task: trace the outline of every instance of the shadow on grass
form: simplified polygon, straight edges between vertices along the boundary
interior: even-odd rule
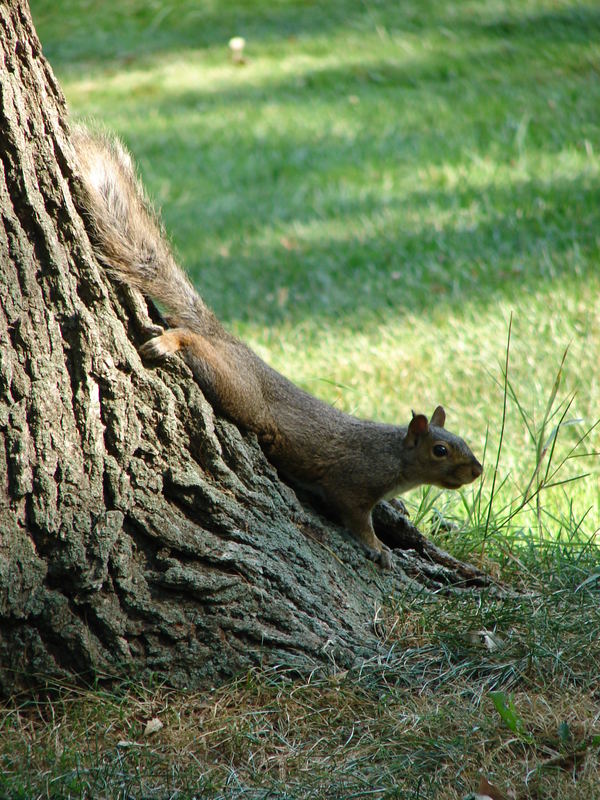
[[[281,1],[273,7],[259,2],[238,2],[222,7],[182,3],[178,23],[167,5],[163,17],[132,2],[121,12],[133,27],[115,33],[117,40],[130,45],[150,32],[147,53],[223,44],[231,33],[251,31],[254,40],[285,40],[292,36],[326,36],[340,30],[373,30],[378,23],[388,30],[415,31],[446,29],[458,38],[459,46],[432,50],[422,59],[387,61],[374,54],[372,62],[282,76],[279,71],[258,85],[238,85],[216,90],[174,91],[158,103],[152,86],[123,90],[122,103],[130,120],[136,120],[134,155],[143,162],[155,159],[161,165],[157,180],[169,180],[179,197],[164,213],[185,236],[186,266],[221,318],[271,322],[284,318],[295,324],[311,314],[354,325],[361,317],[425,309],[475,298],[484,302],[541,289],[545,282],[589,275],[598,252],[597,178],[578,173],[573,179],[525,180],[507,185],[462,186],[387,194],[381,191],[381,175],[398,169],[406,176],[431,167],[465,164],[471,157],[486,158],[492,147],[506,163],[520,157],[516,125],[535,110],[536,117],[527,127],[527,157],[559,152],[579,137],[576,124],[567,119],[568,141],[552,122],[569,113],[551,106],[557,92],[576,93],[592,108],[595,92],[586,90],[598,51],[587,48],[585,60],[568,51],[559,67],[569,66],[569,82],[548,68],[548,56],[535,48],[539,42],[592,42],[591,31],[600,24],[600,12],[590,7],[497,16],[467,13],[454,3],[426,4],[413,13],[389,1],[371,9],[362,3],[335,2],[319,7]],[[314,104],[334,110],[352,94],[367,108],[348,125],[348,133],[329,132],[326,122],[316,142],[311,129],[297,130],[288,123],[257,138],[249,131],[223,122],[235,107],[250,115],[264,103],[303,109],[308,117]],[[231,255],[207,257],[203,239],[222,240]],[[59,51],[56,66],[94,54],[93,42],[89,51]],[[172,134],[156,128],[150,110],[171,125]],[[164,151],[169,135],[178,149],[171,165]],[[403,114],[419,105],[407,123]],[[380,116],[384,116],[389,129],[380,130]]]
[[[182,179],[186,189],[164,216],[175,230],[187,219],[195,228],[186,232],[186,266],[209,302],[226,322],[241,319],[267,323],[286,319],[295,324],[311,314],[353,325],[362,317],[401,312],[404,307],[414,312],[431,308],[433,291],[436,306],[474,299],[487,302],[542,290],[547,282],[593,275],[598,258],[598,177],[595,170],[574,172],[571,179],[565,167],[560,177],[507,180],[511,161],[519,158],[514,129],[503,119],[507,130],[490,132],[491,119],[480,125],[459,119],[451,142],[444,140],[444,129],[399,130],[374,142],[367,128],[347,138],[339,135],[312,143],[299,134],[265,136],[253,153],[253,141],[232,139],[209,145],[212,157],[203,164],[192,131],[178,131],[190,170]],[[483,158],[492,143],[505,161],[488,165],[489,175],[477,185],[462,184],[425,190],[418,187],[417,169],[466,165],[472,156]],[[526,158],[532,160],[575,146],[559,137],[548,139],[533,130]],[[381,190],[382,176],[399,170],[403,185],[417,186],[404,194],[398,187],[391,193]],[[224,243],[225,257],[206,256],[205,239]],[[147,152],[165,146],[149,132],[143,138]],[[491,142],[489,136],[506,136],[506,142]],[[374,185],[369,188],[363,171],[373,176]],[[495,180],[494,171],[503,172],[501,183]]]
[[[488,21],[469,19],[465,14],[457,25],[457,29],[467,32],[482,33],[488,37],[509,38],[513,41],[522,41],[529,46],[533,39],[546,42],[587,41],[600,34],[600,8],[573,2],[572,5],[561,9],[515,14],[501,14]]]
[[[332,0],[319,4],[289,0],[268,3],[263,0],[233,0],[227,3],[201,3],[191,0],[175,3],[152,4],[131,0],[121,3],[96,4],[91,15],[89,0],[72,0],[62,3],[58,14],[54,0],[31,0],[31,8],[46,53],[56,69],[79,68],[81,63],[103,69],[108,59],[128,61],[137,56],[180,54],[187,49],[194,50],[225,46],[232,35],[244,35],[251,43],[262,44],[312,37],[324,38],[344,30],[356,33],[377,31],[380,36],[410,34],[425,35],[427,31],[441,31],[450,36],[479,35],[489,39],[507,38],[530,45],[532,39],[539,41],[580,41],[589,39],[595,30],[600,30],[600,13],[597,8],[577,4],[558,10],[491,15],[483,4],[480,10],[470,4],[463,8],[453,0],[422,0],[418,5],[400,4],[395,0],[382,0],[376,4],[367,4],[362,0]]]
[[[295,0],[279,0],[269,3],[259,0],[232,0],[226,3],[199,3],[195,0],[166,4],[150,4],[133,0],[120,4],[108,3],[95,9],[95,24],[90,24],[88,4],[82,0],[71,0],[61,4],[62,22],[59,27],[54,0],[31,0],[31,9],[47,55],[59,70],[84,62],[89,69],[93,66],[106,66],[106,59],[128,59],[134,56],[181,54],[186,49],[194,50],[225,46],[233,35],[242,35],[255,44],[277,43],[281,40],[315,36],[323,37],[345,28],[374,28],[373,16],[362,0],[330,0],[326,3],[302,2]],[[423,2],[423,15],[417,15],[417,21],[426,19],[429,26],[444,18],[433,2]],[[400,22],[411,18],[406,12],[398,9],[396,2],[386,2],[380,13]],[[43,35],[47,29],[48,39]]]
[[[490,35],[493,46],[480,45],[453,57],[435,52],[423,61],[396,64],[374,59],[372,63],[303,73],[301,78],[276,75],[265,84],[236,86],[222,90],[176,91],[153,106],[158,118],[171,120],[173,134],[154,129],[146,97],[123,97],[136,142],[133,153],[142,161],[162,164],[156,181],[169,180],[177,201],[166,205],[164,218],[185,234],[187,266],[207,299],[227,322],[236,319],[271,322],[283,318],[296,322],[313,313],[352,323],[358,316],[429,308],[434,291],[436,305],[475,298],[484,302],[542,289],[544,282],[590,274],[598,251],[597,175],[578,171],[571,180],[564,176],[496,184],[489,162],[503,170],[523,156],[518,125],[526,120],[526,159],[532,160],[581,146],[581,130],[568,112],[577,97],[578,111],[590,118],[598,92],[589,82],[591,63],[571,59],[568,81],[556,77],[543,61],[527,68]],[[255,136],[241,124],[230,124],[232,108],[251,116],[263,102],[285,114],[288,105],[309,117],[316,107],[348,113],[347,95],[355,92],[366,109],[344,128],[326,133],[332,122],[325,122],[317,138],[311,129],[297,129],[287,121]],[[471,166],[471,159],[488,159],[486,184],[443,189],[382,192],[381,175],[399,170],[403,185],[416,184],[419,169]],[[596,14],[581,17],[566,11],[555,19],[574,20],[573,39]],[[230,257],[206,256],[204,239],[221,240]],[[178,150],[173,162],[186,167],[178,176],[163,154],[167,146]],[[557,111],[556,98],[563,91],[568,103]],[[377,110],[381,108],[386,130],[380,130]],[[436,126],[437,101],[445,116]],[[406,123],[404,112],[419,109]],[[344,231],[332,239],[332,227]],[[522,21],[527,31],[533,16]]]
[[[457,303],[477,302],[487,304],[541,294],[551,282],[566,284],[595,276],[600,252],[595,205],[600,187],[598,179],[585,186],[578,180],[559,180],[549,184],[537,181],[522,182],[501,188],[490,186],[483,195],[472,189],[412,193],[400,202],[362,208],[360,202],[341,203],[338,216],[347,233],[332,243],[326,232],[290,251],[287,237],[282,234],[279,247],[251,245],[251,255],[240,252],[188,267],[199,288],[225,321],[243,320],[259,324],[286,320],[295,325],[310,315],[352,327],[363,320],[432,310],[455,309]],[[457,203],[462,207],[483,200],[486,209],[476,223],[457,226],[454,222],[427,224],[408,232],[399,228],[396,217],[401,218],[403,208],[425,213],[433,206],[441,208]],[[356,238],[354,231],[365,214],[376,219],[385,211],[372,236]],[[304,222],[311,221],[308,209]]]

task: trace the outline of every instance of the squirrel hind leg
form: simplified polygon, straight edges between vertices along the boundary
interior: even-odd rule
[[[166,331],[160,335],[152,338],[146,342],[139,348],[140,354],[144,357],[157,360],[165,358],[189,346],[190,342],[191,333],[185,329],[174,328]]]

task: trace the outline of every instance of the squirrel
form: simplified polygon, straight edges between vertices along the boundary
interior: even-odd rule
[[[452,490],[477,479],[483,468],[463,439],[445,429],[445,410],[438,405],[430,419],[418,412],[405,427],[358,419],[305,392],[267,364],[245,344],[229,333],[202,299],[175,260],[158,219],[139,182],[130,155],[118,140],[90,133],[83,127],[72,132],[83,186],[83,201],[97,257],[116,280],[141,291],[143,295],[159,302],[168,311],[168,328],[142,345],[140,351],[143,357],[160,359],[180,352],[213,408],[255,435],[268,458],[284,478],[320,496],[338,519],[362,545],[368,557],[386,569],[391,568],[390,551],[374,533],[371,511],[380,500],[393,497],[425,483]]]

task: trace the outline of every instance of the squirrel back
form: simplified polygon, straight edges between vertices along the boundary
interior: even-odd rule
[[[483,469],[464,440],[445,429],[445,411],[438,405],[429,421],[423,414],[415,414],[407,426],[394,426],[358,419],[335,408],[302,390],[271,367],[242,342],[229,334],[203,301],[175,260],[159,223],[136,176],[130,156],[118,141],[92,135],[80,127],[73,138],[83,181],[85,205],[97,256],[117,280],[137,289],[167,308],[170,328],[142,345],[141,353],[150,358],[164,358],[180,351],[212,405],[241,426],[256,433],[267,456],[286,477],[322,496],[332,510],[362,544],[371,558],[386,568],[391,565],[390,553],[373,532],[371,508],[380,500],[427,483],[453,490],[478,478]]]

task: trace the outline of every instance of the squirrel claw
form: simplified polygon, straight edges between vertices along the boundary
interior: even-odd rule
[[[162,335],[165,331],[164,327],[160,325],[152,323],[148,323],[150,324],[144,325],[142,332],[144,336],[151,337],[157,337]]]
[[[406,506],[403,501],[398,498],[392,498],[389,502],[392,507],[405,517],[410,518],[410,514]]]
[[[157,359],[161,359],[170,353],[163,347],[162,336],[159,335],[147,341],[139,347],[139,353],[144,358],[156,360]]]
[[[367,548],[366,550],[368,558],[378,565],[383,570],[391,570],[392,566],[391,551],[385,546],[381,551],[371,548]]]

